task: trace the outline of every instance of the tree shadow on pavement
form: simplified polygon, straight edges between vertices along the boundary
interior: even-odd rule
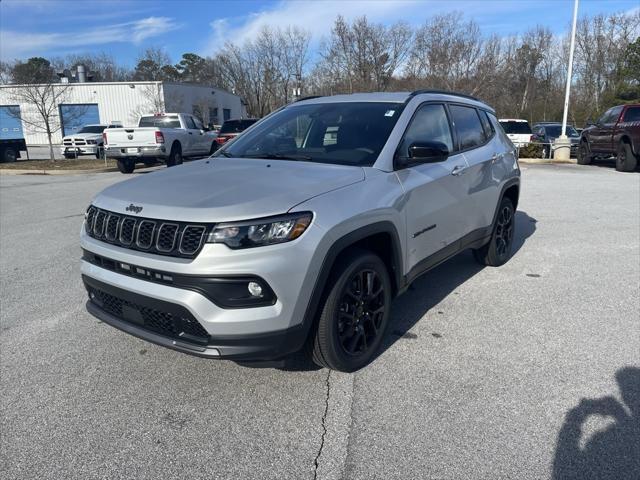
[[[391,308],[390,325],[374,360],[401,338],[408,338],[412,337],[409,331],[427,312],[457,288],[484,268],[473,259],[472,254],[468,251],[457,255],[423,276],[414,281],[409,290],[394,301]],[[537,221],[525,212],[516,210],[515,219],[515,230],[512,251],[512,255],[516,255],[528,238],[534,234]],[[243,363],[243,365],[251,367],[272,366],[290,371],[302,371],[315,370],[319,369],[302,351],[292,355],[284,360],[281,365],[263,362],[251,364]]]
[[[378,355],[390,347],[401,338],[416,338],[409,331],[427,312],[449,295],[457,288],[479,272],[485,267],[476,262],[470,251],[466,251],[447,261],[413,282],[408,291],[397,299],[392,306],[391,321],[387,334]],[[511,253],[514,257],[523,246],[527,239],[533,235],[536,229],[537,220],[529,216],[526,212],[516,210],[515,219],[515,234]]]
[[[610,396],[593,399],[582,399],[578,406],[569,410],[558,437],[553,468],[553,480],[636,480],[640,478],[640,368],[626,367],[615,372],[622,399],[622,403]],[[583,442],[583,428],[589,418],[594,416],[613,420],[613,424],[589,437]]]

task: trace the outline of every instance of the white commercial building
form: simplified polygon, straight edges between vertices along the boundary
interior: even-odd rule
[[[163,112],[184,112],[196,115],[206,124],[222,124],[225,120],[246,117],[246,111],[240,97],[219,88],[198,85],[161,82],[132,82],[65,83],[53,84],[55,89],[66,89],[59,99],[59,104],[55,106],[56,117],[54,123],[61,126],[53,135],[53,143],[60,144],[63,136],[74,133],[84,125],[120,123],[124,126],[135,126],[140,115]],[[20,122],[10,114],[0,116],[4,125],[0,125],[0,130],[11,130],[11,135],[23,134],[27,145],[43,145],[48,143],[46,134],[42,128],[30,126],[26,121]],[[22,119],[28,119],[32,122],[39,117],[34,106],[16,101],[15,92],[22,87],[18,85],[1,85],[0,90],[0,113],[5,110],[13,112],[19,110]]]

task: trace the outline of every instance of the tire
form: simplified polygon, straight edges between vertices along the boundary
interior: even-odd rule
[[[135,161],[131,159],[118,159],[117,162],[118,168],[121,173],[125,174],[129,174],[133,172],[135,168]]]
[[[166,161],[167,167],[171,167],[182,164],[183,160],[182,159],[181,145],[177,143],[173,143],[170,154]]]
[[[582,165],[587,165],[591,164],[592,160],[592,156],[589,146],[587,142],[583,140],[580,143],[578,147],[576,159],[577,159],[577,164]]]
[[[64,156],[65,159],[75,159],[78,157],[74,154],[71,154],[65,153]]]
[[[545,145],[543,148],[543,155],[545,159],[551,159],[551,146],[549,145]]]
[[[211,146],[210,149],[209,154],[210,156],[214,154],[218,148],[216,142],[214,141]]]
[[[312,335],[309,345],[312,361],[322,367],[345,372],[350,372],[360,369],[371,361],[379,349],[389,323],[391,296],[391,283],[386,266],[379,257],[368,251],[354,249],[341,256],[327,283],[327,289],[320,305],[320,312],[316,328]]]
[[[509,198],[505,197],[501,200],[489,243],[473,251],[475,259],[482,265],[489,266],[500,266],[507,262],[511,256],[511,252],[515,227],[515,213],[512,202]]]
[[[5,162],[10,163],[14,163],[17,159],[18,152],[12,147],[8,146],[6,147],[5,147],[2,153],[2,161]]]
[[[624,142],[620,142],[617,150],[616,163],[616,170],[623,172],[631,172],[635,170],[637,165],[638,161],[632,151],[629,143]]]
[[[104,151],[103,148],[99,147],[96,152],[95,155],[96,159],[99,159],[97,160],[103,159],[103,155]]]

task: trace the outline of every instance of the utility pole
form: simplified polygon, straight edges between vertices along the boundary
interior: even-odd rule
[[[578,4],[579,0],[574,0],[573,20],[570,43],[569,60],[567,75],[562,126],[561,136],[556,139],[554,143],[554,150],[553,155],[554,159],[567,160],[570,158],[570,152],[571,144],[570,140],[566,135],[566,126],[568,114],[569,103],[572,75],[572,71],[575,42],[576,29],[578,9]]]

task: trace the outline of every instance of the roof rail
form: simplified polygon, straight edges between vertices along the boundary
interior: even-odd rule
[[[323,97],[323,95],[311,95],[313,96],[308,96],[300,98],[294,101],[294,103],[300,102],[301,101],[308,100],[312,99],[319,98]]]
[[[409,98],[410,98],[416,95],[423,94],[444,94],[462,97],[465,98],[481,102],[483,101],[473,96],[462,93],[443,90],[433,89],[420,89],[414,91],[410,93]]]

